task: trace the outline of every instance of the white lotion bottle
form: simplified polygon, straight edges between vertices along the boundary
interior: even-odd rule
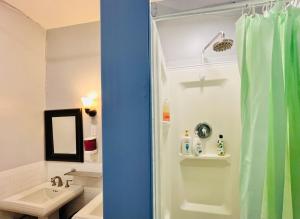
[[[189,134],[189,131],[187,130],[185,130],[185,134],[182,138],[181,143],[181,153],[184,155],[192,155],[192,140]]]
[[[193,151],[195,156],[199,156],[203,154],[203,147],[200,139],[198,135],[198,131],[195,131],[195,135],[193,141]]]

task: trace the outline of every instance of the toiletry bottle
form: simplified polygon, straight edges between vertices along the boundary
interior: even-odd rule
[[[223,134],[222,136],[220,133],[219,138],[217,142],[217,154],[220,156],[224,156],[225,154],[225,150],[224,145]]]
[[[189,134],[189,131],[187,130],[185,130],[185,134],[182,138],[181,147],[181,151],[183,155],[191,155],[192,153],[192,145],[191,138]]]
[[[199,155],[203,154],[203,147],[201,143],[200,139],[198,135],[198,131],[195,131],[195,135],[193,141],[193,151],[195,156],[201,156]]]
[[[170,108],[168,100],[166,99],[163,104],[163,121],[165,122],[169,122],[170,120]]]

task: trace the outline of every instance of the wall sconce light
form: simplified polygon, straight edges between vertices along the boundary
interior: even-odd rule
[[[96,105],[97,107],[97,96],[96,94],[92,94],[81,98],[82,103],[84,107],[86,113],[91,117],[95,117],[97,114]]]

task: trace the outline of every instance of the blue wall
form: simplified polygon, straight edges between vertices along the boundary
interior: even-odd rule
[[[149,23],[149,0],[101,0],[102,67],[102,93],[103,137],[103,161],[104,183],[104,219],[152,219],[152,213],[151,164],[151,131],[150,78]]]

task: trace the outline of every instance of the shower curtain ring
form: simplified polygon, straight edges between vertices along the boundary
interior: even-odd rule
[[[263,4],[262,11],[263,16],[267,11],[267,4],[265,4],[264,6]]]
[[[252,17],[254,17],[256,13],[255,6],[253,5],[251,9],[251,13]]]
[[[245,6],[245,10],[249,9],[248,10],[246,13],[247,16],[249,16],[251,11],[251,9],[249,5],[250,4],[246,4]]]

